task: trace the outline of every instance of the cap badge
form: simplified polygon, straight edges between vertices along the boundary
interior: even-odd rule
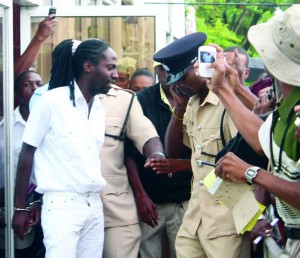
[[[170,69],[167,65],[163,64],[162,65],[167,72],[171,70]]]

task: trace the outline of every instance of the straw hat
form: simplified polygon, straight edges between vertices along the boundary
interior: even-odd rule
[[[251,27],[248,32],[248,39],[263,60],[268,71],[278,79],[283,82],[295,86],[300,86],[300,4],[294,4],[281,14],[275,16],[265,23],[259,24]]]

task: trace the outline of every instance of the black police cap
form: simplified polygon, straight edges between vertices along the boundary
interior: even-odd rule
[[[178,81],[194,63],[197,59],[198,52],[198,48],[204,44],[207,38],[207,34],[200,32],[189,34],[181,38],[176,40],[157,52],[153,57],[154,60],[161,63],[167,72],[170,75],[167,82],[172,83]]]

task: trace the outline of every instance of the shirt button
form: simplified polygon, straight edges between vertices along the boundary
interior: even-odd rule
[[[201,144],[197,144],[199,145],[196,145],[196,149],[199,150],[201,150]]]
[[[203,180],[199,180],[199,185],[202,186],[204,185],[204,181]]]
[[[197,128],[198,132],[199,131],[201,130],[201,126],[199,125]]]

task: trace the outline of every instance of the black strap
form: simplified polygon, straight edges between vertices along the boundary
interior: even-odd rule
[[[133,92],[127,91],[132,94],[128,107],[127,111],[122,128],[120,134],[121,135],[113,135],[106,133],[105,132],[105,136],[110,137],[111,137],[117,140],[123,141],[125,140],[126,132],[125,134],[126,128],[126,127],[130,112],[133,102],[135,96],[136,96],[134,92]]]
[[[226,145],[226,143],[224,133],[223,127],[224,125],[224,119],[226,111],[226,110],[225,108],[222,114],[220,126],[220,132],[221,140],[224,148]]]

